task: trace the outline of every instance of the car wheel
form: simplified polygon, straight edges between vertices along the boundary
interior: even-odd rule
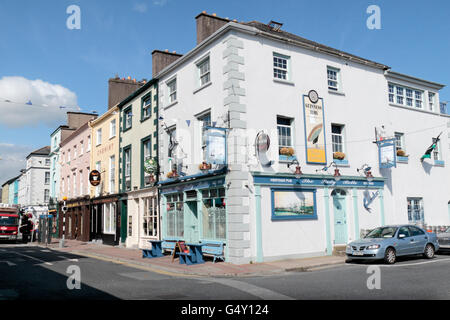
[[[392,248],[388,248],[385,253],[384,260],[387,264],[394,264],[396,261],[396,253],[394,249]]]
[[[435,251],[434,246],[430,244],[427,244],[426,246],[423,254],[425,258],[430,259],[432,259],[434,257]]]

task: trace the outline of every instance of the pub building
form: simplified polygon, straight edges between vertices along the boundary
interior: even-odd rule
[[[190,242],[212,236],[225,242],[225,260],[234,264],[327,255],[344,250],[348,242],[358,239],[369,229],[388,224],[415,224],[421,226],[441,226],[450,224],[448,191],[450,187],[450,171],[448,167],[449,143],[447,124],[450,116],[441,113],[439,107],[439,92],[445,85],[392,71],[389,66],[320,44],[285,31],[282,23],[238,22],[201,12],[196,18],[197,44],[193,49],[152,75],[160,80],[158,90],[160,115],[159,142],[160,183],[163,238],[178,237]],[[224,149],[226,171],[220,176],[198,173],[203,162],[209,167],[208,156],[216,155]],[[225,145],[215,138],[206,143],[194,123],[207,121],[214,128],[226,128]],[[219,169],[212,165],[211,172]]]
[[[111,245],[118,245],[122,236],[121,231],[121,212],[119,204],[119,199],[121,196],[118,191],[118,173],[119,129],[118,124],[119,120],[118,109],[117,105],[109,108],[107,112],[89,123],[91,131],[91,161],[90,184],[90,213],[89,236],[90,241]]]

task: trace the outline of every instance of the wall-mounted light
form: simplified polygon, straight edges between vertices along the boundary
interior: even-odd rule
[[[299,167],[299,162],[297,160],[293,160],[292,162],[287,164],[288,169],[294,174],[296,179],[299,179],[303,173],[302,173],[300,165]],[[291,169],[290,169],[294,164],[295,166],[295,171],[294,171]]]
[[[368,182],[372,182],[374,178],[371,172],[371,167],[367,164],[363,164],[362,167],[357,169],[357,172],[363,171],[363,172],[365,175]]]
[[[327,166],[326,166],[321,169],[316,169],[316,172],[321,171],[328,172],[328,170],[333,164],[334,168],[335,168],[333,178],[334,176],[335,181],[339,181],[341,179],[341,175],[339,169],[337,168],[337,164],[333,161]]]

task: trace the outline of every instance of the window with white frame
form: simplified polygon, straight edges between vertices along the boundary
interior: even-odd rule
[[[107,203],[103,204],[103,219],[104,223],[103,228],[103,233],[110,234],[115,234],[116,232],[116,203]]]
[[[125,190],[131,190],[131,147],[130,147],[124,150],[125,169],[124,171],[125,181]]]
[[[61,180],[61,191],[64,196],[65,193],[65,180],[63,177]]]
[[[396,151],[401,150],[405,151],[404,133],[396,132],[393,134],[395,135],[395,139]]]
[[[423,199],[421,198],[411,198],[407,197],[408,222],[411,224],[422,224],[425,222],[424,218],[424,214]]]
[[[431,92],[428,92],[429,109],[430,111],[434,111],[436,103],[435,102],[435,93]]]
[[[71,194],[70,181],[70,176],[67,176],[67,195],[69,198]]]
[[[201,115],[197,117],[197,120],[201,122],[202,124],[202,139],[201,144],[202,148],[203,160],[206,161],[206,152],[207,152],[206,148],[207,140],[206,142],[207,137],[206,136],[206,131],[207,133],[206,127],[211,126],[211,113],[209,112],[206,113]]]
[[[110,123],[110,138],[111,138],[116,136],[116,119],[113,119]]]
[[[79,172],[79,195],[80,197],[83,196],[83,172],[81,169]]]
[[[344,135],[345,129],[344,131],[345,126],[344,125],[336,124],[332,124],[331,127],[332,145],[332,149],[333,153],[338,152],[345,153],[345,139]]]
[[[327,75],[328,85],[328,89],[335,91],[339,91],[340,89],[340,84],[339,86],[340,80],[340,69],[335,68],[327,66]]]
[[[278,136],[279,152],[281,155],[281,149],[284,148],[291,148],[293,147],[292,130],[292,125],[293,119],[285,117],[279,116],[277,116],[277,126]]]
[[[74,160],[77,156],[77,147],[75,144],[74,149]]]
[[[157,207],[158,209],[157,197],[148,197],[143,199],[144,203],[144,210],[142,224],[143,235],[150,237],[158,237],[158,214]]]
[[[102,130],[100,127],[98,130],[97,128],[96,135],[96,144],[97,146],[102,144]]]
[[[50,194],[50,190],[46,189],[44,191],[44,203],[48,203],[49,202]]]
[[[73,174],[73,197],[76,197],[77,193],[76,175],[75,171]]]
[[[84,141],[80,141],[80,157],[84,152]]]
[[[70,157],[71,151],[72,150],[68,149],[67,154],[67,162],[70,162],[71,156]]]
[[[48,158],[46,159],[45,160],[45,166],[50,166],[50,159]]]
[[[176,101],[177,101],[177,80],[176,78],[172,80],[171,79],[168,83],[167,81],[168,97],[168,103],[172,103]]]
[[[208,57],[204,59],[200,62],[197,65],[199,77],[200,86],[202,86],[210,82],[210,60],[209,55]]]
[[[273,53],[273,74],[275,79],[288,80],[289,78],[289,73],[288,75],[290,57],[276,53]]]
[[[46,185],[50,184],[50,172],[45,172],[45,183]]]
[[[436,141],[434,137],[433,139],[433,143],[435,143],[435,147],[432,152],[433,158],[434,160],[438,161],[442,160],[441,154],[440,141],[439,139],[436,143]]]
[[[388,83],[388,92],[389,102],[410,107],[423,108],[423,91],[406,87],[391,83]]]
[[[89,135],[87,139],[88,141],[87,151],[88,153],[91,149],[91,136]]]
[[[109,191],[111,194],[115,192],[115,155],[111,155],[113,156],[110,156],[109,165]]]
[[[149,138],[142,142],[143,154],[143,160],[142,167],[141,169],[144,176],[144,185],[146,186],[150,185],[150,174],[145,171],[144,168],[145,162],[150,159],[151,159],[151,139]]]
[[[151,93],[150,93],[142,99],[142,118],[145,119],[149,118],[151,115],[151,102],[152,98]]]

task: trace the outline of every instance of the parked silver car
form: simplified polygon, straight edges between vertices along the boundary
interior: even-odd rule
[[[450,227],[449,227],[442,233],[437,234],[438,242],[439,242],[440,250],[444,251],[445,250],[450,250]]]
[[[368,233],[364,238],[349,243],[346,248],[346,254],[349,260],[363,260],[372,259],[370,260],[382,259],[389,264],[395,263],[398,256],[421,254],[426,258],[430,259],[434,257],[435,251],[439,250],[439,245],[436,234],[427,232],[423,229],[413,225],[395,225],[393,226],[385,226],[377,228]]]

